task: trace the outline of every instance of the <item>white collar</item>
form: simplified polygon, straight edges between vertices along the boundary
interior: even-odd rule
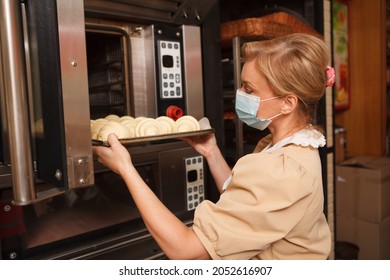
[[[305,147],[310,146],[316,148],[325,146],[326,142],[324,135],[310,125],[310,126],[295,133],[293,135],[283,139],[271,147],[271,142],[266,146],[262,152],[270,153],[279,149],[284,146],[288,144],[293,144],[300,145]],[[232,174],[231,174],[224,183],[222,188],[223,192],[229,184],[232,178]]]
[[[311,126],[306,128],[299,131],[288,137],[281,140],[277,143],[275,145],[271,146],[272,143],[268,144],[263,151],[269,153],[275,151],[288,144],[293,144],[300,145],[305,147],[310,146],[316,148],[325,146],[326,142],[324,135],[317,130]]]

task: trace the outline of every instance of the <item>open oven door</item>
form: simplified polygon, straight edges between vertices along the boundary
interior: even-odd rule
[[[31,0],[21,4],[17,1],[2,1],[2,28],[1,32],[3,68],[5,88],[4,92],[6,104],[1,105],[7,113],[7,125],[15,204],[24,205],[61,193],[69,189],[93,185],[94,181],[92,147],[91,140],[85,36],[84,8],[83,1],[73,0]],[[50,186],[40,190],[36,189],[36,182],[43,182]],[[24,46],[30,46],[26,50]]]

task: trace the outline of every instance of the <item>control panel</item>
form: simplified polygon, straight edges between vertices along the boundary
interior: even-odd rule
[[[160,72],[160,98],[163,99],[182,98],[183,96],[182,75],[181,44],[179,41],[159,40],[158,43],[158,47]]]
[[[185,158],[186,182],[187,206],[188,211],[195,209],[205,198],[204,180],[204,176],[203,157],[201,156],[196,156],[194,157]]]

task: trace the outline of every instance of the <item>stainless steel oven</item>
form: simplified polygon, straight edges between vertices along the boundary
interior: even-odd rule
[[[149,234],[122,180],[114,173],[97,163],[92,153],[90,120],[103,117],[109,114],[152,117],[167,115],[173,117],[188,113],[198,119],[204,116],[209,118],[219,139],[223,139],[222,126],[223,119],[222,106],[215,106],[222,101],[219,52],[218,1],[159,0],[155,1],[117,0],[31,0],[19,1],[7,0],[1,2],[0,79],[1,146],[0,185],[0,250],[3,259],[143,259],[164,258],[163,254]],[[194,208],[204,199],[215,199],[214,187],[203,158],[182,141],[174,139],[160,139],[156,141],[127,145],[139,173],[165,205],[186,224],[191,225]]]

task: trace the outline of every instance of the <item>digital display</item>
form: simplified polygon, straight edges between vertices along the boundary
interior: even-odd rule
[[[188,182],[193,182],[197,180],[197,170],[190,170],[189,172],[188,170],[187,177]]]
[[[174,63],[173,57],[170,55],[163,55],[162,57],[162,61],[163,67],[170,68],[172,68]]]

